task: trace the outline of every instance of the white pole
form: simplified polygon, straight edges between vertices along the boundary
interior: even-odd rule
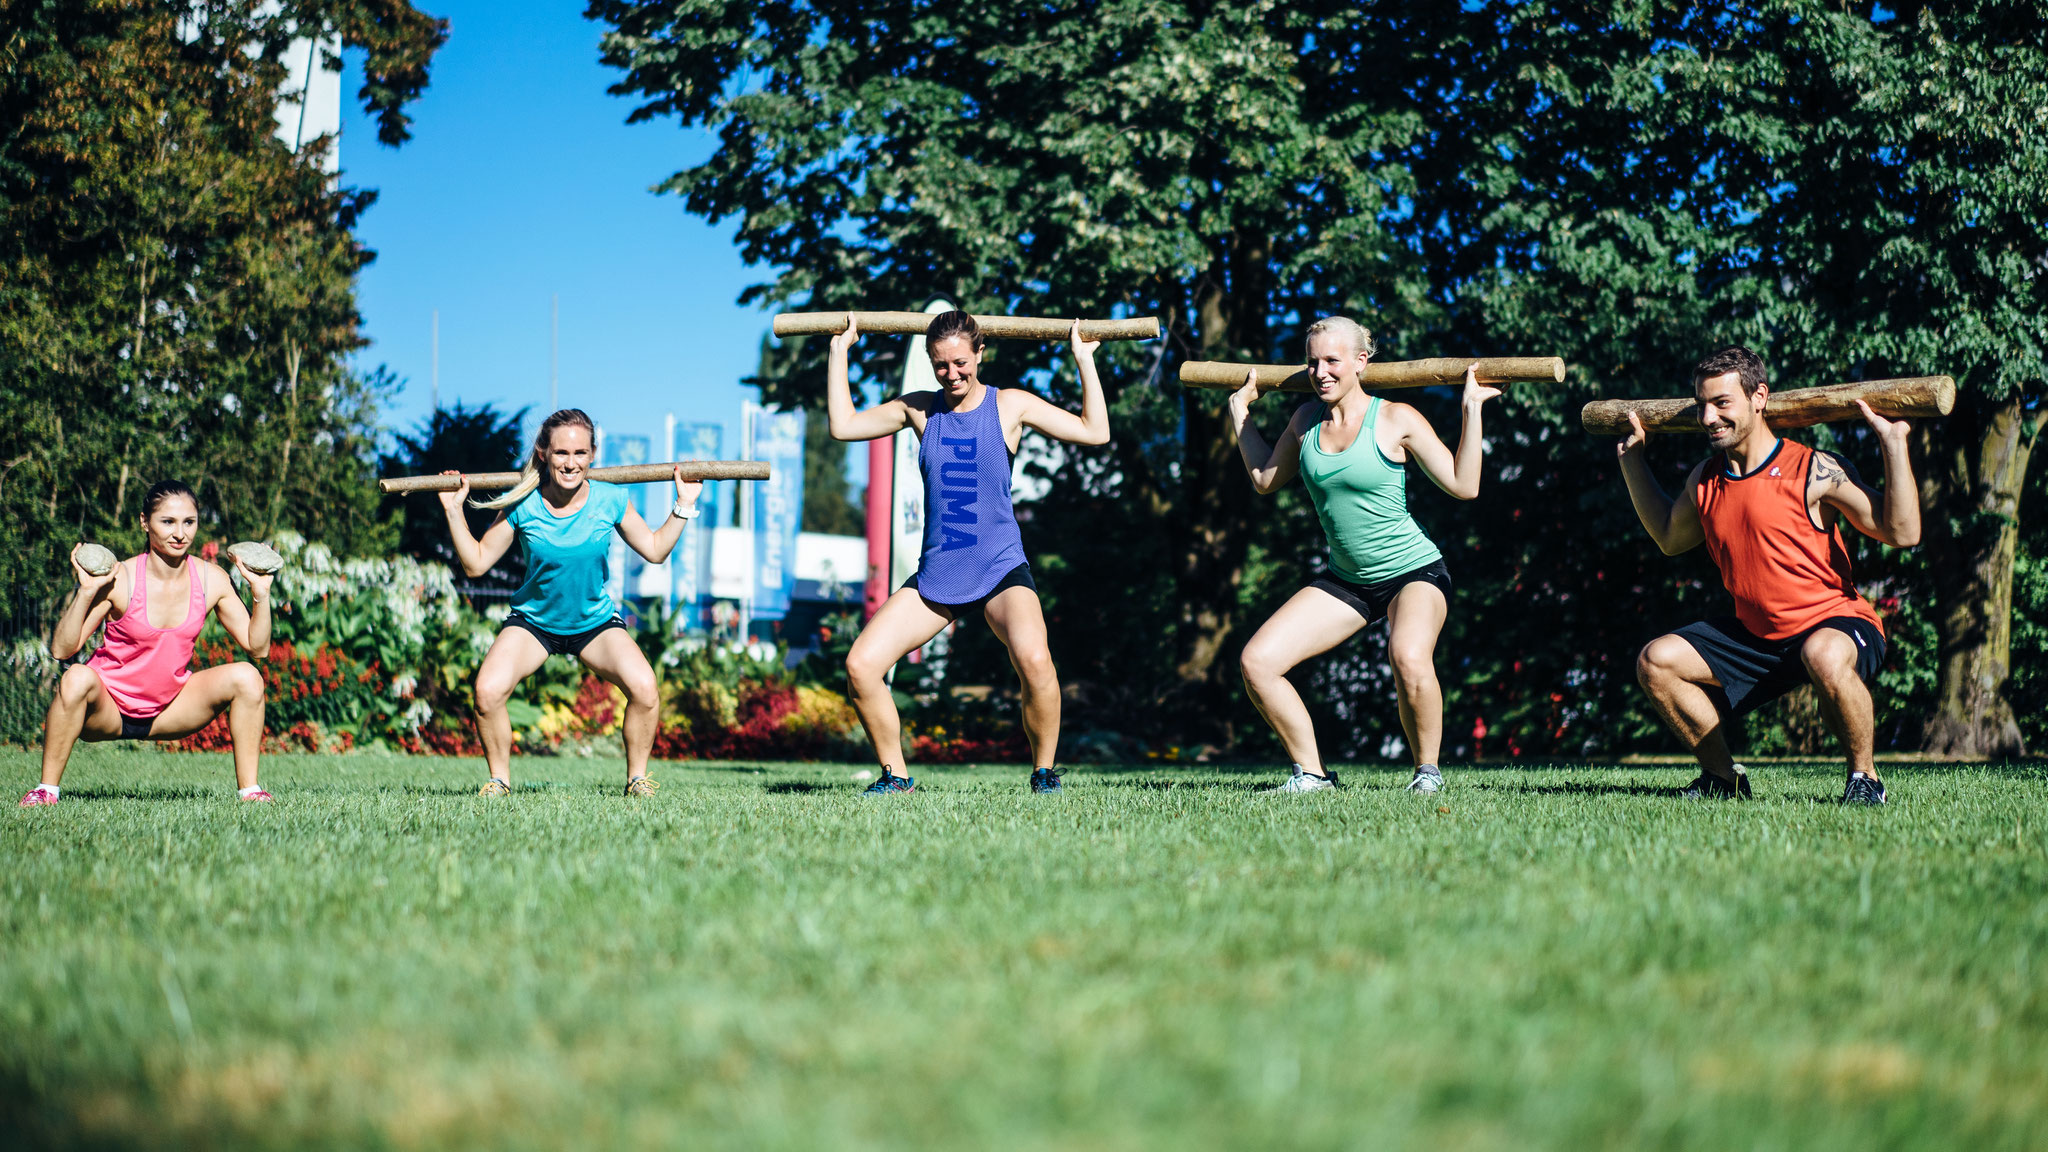
[[[744,647],[750,640],[750,635],[757,556],[753,510],[755,484],[740,484],[739,489],[739,520],[745,546],[745,571],[747,575],[740,603],[740,642]],[[755,432],[759,405],[743,401],[742,418],[742,459],[752,460],[755,455]]]

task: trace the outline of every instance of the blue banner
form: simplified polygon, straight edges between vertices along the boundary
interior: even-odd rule
[[[754,585],[751,613],[755,619],[781,620],[787,613],[794,593],[796,537],[801,520],[804,470],[804,411],[778,412],[750,405],[752,442],[747,457],[771,465],[771,479],[756,484],[753,496]]]
[[[698,499],[699,514],[687,523],[671,557],[672,591],[673,602],[687,629],[703,628],[701,602],[709,597],[711,531],[721,495],[717,490],[727,485],[707,481]],[[673,460],[720,460],[723,452],[723,425],[714,423],[678,423],[674,429]]]
[[[622,609],[627,609],[631,599],[639,593],[640,574],[646,567],[644,559],[627,547],[615,532],[611,542],[611,561],[608,582],[609,590]],[[650,437],[605,433],[602,438],[599,466],[609,467],[651,463],[652,441]],[[628,486],[629,500],[646,515],[644,490],[646,485]]]

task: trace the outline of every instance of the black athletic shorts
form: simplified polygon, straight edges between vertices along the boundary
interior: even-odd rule
[[[1008,572],[989,592],[974,600],[958,604],[946,604],[921,596],[925,603],[944,615],[956,618],[962,615],[983,611],[990,600],[1010,588],[1022,587],[1038,591],[1027,561],[1018,565]],[[917,574],[913,573],[902,587],[915,590],[918,586]]]
[[[1708,690],[1721,714],[1733,717],[1747,714],[1811,681],[1800,652],[1806,639],[1821,629],[1835,629],[1848,635],[1858,646],[1856,673],[1867,686],[1878,674],[1888,649],[1882,630],[1865,618],[1850,616],[1832,617],[1806,631],[1782,640],[1765,640],[1754,635],[1733,616],[1710,619],[1682,627],[1673,633],[1693,645],[1722,687]]]
[[[597,636],[611,629],[622,629],[626,627],[621,617],[617,615],[595,628],[579,633],[567,635],[545,631],[515,611],[507,617],[500,629],[518,628],[536,637],[550,655],[578,656]]]
[[[125,713],[121,714],[121,739],[134,740],[150,740],[155,716],[140,718],[131,716]]]
[[[1453,590],[1453,584],[1444,560],[1440,557],[1426,565],[1387,579],[1369,584],[1354,583],[1330,573],[1325,573],[1312,580],[1308,586],[1327,592],[1358,612],[1371,624],[1385,617],[1390,604],[1402,588],[1411,583],[1419,582],[1431,584],[1440,589],[1448,602]]]

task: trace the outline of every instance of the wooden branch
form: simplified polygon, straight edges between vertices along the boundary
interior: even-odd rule
[[[902,335],[924,335],[936,316],[922,312],[860,312],[779,313],[773,319],[773,333],[779,338],[801,335],[829,335],[845,331],[849,314],[857,318],[861,334]],[[985,338],[1063,341],[1070,337],[1073,320],[977,314],[974,319]],[[1089,341],[1151,340],[1161,335],[1157,317],[1081,321],[1081,335]]]
[[[1482,357],[1478,358],[1437,358],[1400,362],[1368,363],[1362,381],[1367,389],[1387,389],[1461,384],[1467,365],[1478,364],[1477,380],[1485,385],[1521,382],[1562,383],[1566,371],[1561,357]],[[1305,366],[1194,361],[1181,364],[1178,377],[1183,384],[1195,388],[1235,390],[1243,386],[1248,372],[1256,372],[1261,389],[1313,393],[1311,376]]]
[[[1864,399],[1877,414],[1893,418],[1931,418],[1947,415],[1953,408],[1956,387],[1951,376],[1929,376],[1844,383],[1768,393],[1764,414],[1767,424],[1774,429],[1802,428],[1822,423],[1863,419],[1854,401]],[[1627,435],[1630,431],[1628,412],[1635,411],[1649,432],[1702,432],[1696,401],[1687,399],[1595,400],[1582,408],[1582,423],[1586,431],[1598,435]]]
[[[771,466],[764,462],[746,461],[685,461],[680,463],[684,480],[768,480]],[[676,466],[673,462],[596,468],[588,470],[588,479],[618,484],[656,483],[672,479]],[[378,482],[383,493],[409,493],[453,491],[460,487],[457,476],[425,475],[383,479]],[[466,474],[472,491],[508,490],[518,483],[520,472],[506,472]]]

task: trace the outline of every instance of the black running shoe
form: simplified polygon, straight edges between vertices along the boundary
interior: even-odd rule
[[[1058,793],[1063,791],[1061,780],[1063,772],[1055,767],[1044,769],[1035,769],[1030,776],[1030,791],[1035,794]]]
[[[1880,806],[1887,804],[1886,790],[1882,781],[1859,772],[1852,772],[1848,778],[1844,793],[1839,802],[1845,805]]]
[[[1750,783],[1746,774],[1738,765],[1736,781],[1732,783],[1721,777],[1704,772],[1679,794],[1682,799],[1726,799],[1733,798],[1748,799],[1752,796]]]
[[[885,768],[881,776],[865,789],[862,794],[872,796],[911,792],[915,790],[915,778],[904,776],[897,776],[890,770]]]

